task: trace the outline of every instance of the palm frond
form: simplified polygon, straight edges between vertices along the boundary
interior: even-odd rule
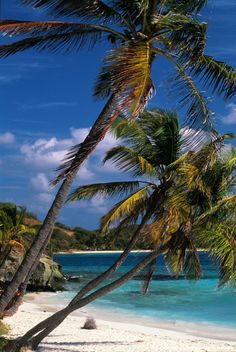
[[[124,171],[132,173],[132,175],[136,176],[140,176],[145,175],[149,178],[153,178],[158,179],[159,175],[158,171],[156,170],[154,166],[133,149],[122,145],[113,148],[108,151],[103,161],[105,163],[108,161],[112,161],[118,168]]]
[[[106,231],[111,225],[116,225],[114,224],[118,223],[131,214],[132,214],[133,217],[133,208],[137,209],[137,213],[138,212],[136,215],[137,218],[140,214],[141,216],[141,211],[143,208],[142,206],[138,207],[136,206],[145,202],[145,204],[148,200],[152,191],[152,188],[148,185],[147,185],[116,204],[106,215],[102,217],[101,222],[101,229],[102,231]]]
[[[90,20],[101,23],[114,21],[120,23],[121,21],[121,15],[117,11],[102,0],[85,0],[81,1],[67,0],[20,0],[23,4],[31,6],[37,9],[44,9],[54,16],[68,17],[78,17],[84,20]]]
[[[79,187],[71,193],[68,197],[68,201],[76,201],[86,199],[92,199],[93,197],[100,196],[104,197],[105,196],[110,196],[110,197],[119,195],[120,196],[126,196],[128,193],[137,191],[137,190],[140,186],[141,181],[125,181],[123,182],[116,182],[104,183],[85,185]]]
[[[181,13],[188,14],[197,13],[203,9],[207,4],[208,2],[208,0],[190,0],[192,1],[186,0],[167,0],[166,5],[168,8],[170,10]]]
[[[223,220],[222,214],[221,216],[218,215],[223,213],[224,217],[228,218],[229,221],[229,217],[236,219],[236,194],[231,194],[233,195],[228,195],[219,200],[218,202],[207,211],[202,214],[196,221],[196,224],[201,224],[206,223],[212,219],[213,221],[217,218]]]
[[[236,92],[236,73],[234,69],[230,66],[223,62],[215,60],[213,57],[206,55],[201,55],[194,63],[194,65],[190,68],[191,72],[195,75],[200,76],[200,78],[204,83],[207,88],[211,89],[213,93],[216,93],[220,95],[223,95],[224,99],[228,99],[232,97]]]
[[[227,225],[223,223],[203,231],[198,231],[198,241],[209,250],[209,253],[219,262],[220,266],[220,277],[219,286],[222,286],[230,282],[235,288],[236,284],[236,277],[235,273],[236,269],[236,259],[235,255],[236,251],[236,235],[235,226],[232,226],[232,223]]]
[[[187,243],[186,238],[182,232],[178,230],[177,234],[173,235],[171,239],[170,240],[170,244],[168,249],[164,257],[167,266],[171,272],[178,276],[183,270],[185,258],[185,252],[187,247]]]
[[[157,37],[157,45],[161,37],[167,51],[172,54],[176,57],[182,57],[187,50],[189,53],[189,59],[191,51],[191,60],[193,61],[197,59],[197,57],[203,53],[206,43],[206,34],[207,26],[205,22],[199,22],[197,18],[192,19],[190,16],[179,13],[174,13],[173,11],[169,11],[164,15],[157,14],[154,16],[152,21],[155,34],[152,35]]]
[[[117,0],[113,0],[114,8],[122,14],[125,18],[129,18],[131,23],[134,25],[142,24],[143,14],[148,10],[149,2],[148,0],[135,0],[129,1]]]
[[[102,31],[98,29],[85,25],[81,24],[76,26],[72,25],[68,25],[63,33],[62,27],[56,25],[57,29],[53,28],[52,32],[46,35],[44,34],[37,36],[34,35],[29,38],[24,39],[13,43],[0,46],[0,57],[6,57],[13,54],[32,48],[36,49],[40,51],[45,50],[49,50],[54,52],[59,50],[65,53],[69,52],[73,50],[77,50],[86,45],[90,47],[96,44],[101,39],[102,35]]]
[[[197,88],[194,83],[191,77],[185,71],[182,67],[178,67],[178,74],[175,79],[173,83],[174,87],[173,92],[180,97],[179,103],[181,108],[187,107],[187,111],[186,116],[187,122],[192,126],[196,127],[199,125],[203,128],[209,128],[214,131],[214,128],[211,121],[212,113],[208,107],[206,100],[201,93]]]
[[[127,44],[122,48],[117,48],[110,51],[105,60],[105,64],[99,76],[95,89],[94,95],[97,97],[104,98],[112,92],[119,92],[120,97],[124,97],[128,100],[127,105],[126,114],[131,117],[136,117],[141,112],[142,112],[153,93],[154,89],[150,76],[150,69],[152,58],[152,54],[150,44],[141,42],[139,43],[131,43]]]
[[[200,262],[198,252],[197,254],[197,250],[188,250],[186,253],[184,261],[183,271],[187,279],[192,280],[198,280],[201,278],[202,274],[202,270]]]
[[[26,35],[34,36],[50,34],[58,34],[62,32],[65,32],[80,28],[81,27],[87,28],[86,25],[69,23],[58,21],[41,21],[43,22],[35,21],[30,21],[8,20],[2,20],[0,23],[0,33],[4,36],[11,36],[9,37],[28,34]]]

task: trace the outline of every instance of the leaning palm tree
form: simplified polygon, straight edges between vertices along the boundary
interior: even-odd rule
[[[175,114],[158,110],[141,114],[137,121],[130,122],[123,118],[114,126],[117,136],[122,137],[124,144],[114,148],[107,153],[105,160],[112,160],[121,169],[127,171],[140,180],[87,185],[78,188],[70,195],[69,200],[90,199],[96,195],[111,196],[118,195],[122,198],[102,219],[101,228],[105,230],[119,221],[118,229],[133,223],[140,222],[127,247],[115,263],[106,271],[83,287],[66,308],[54,314],[31,329],[11,346],[12,351],[18,351],[24,345],[29,345],[34,348],[72,312],[91,302],[125,283],[141,270],[153,263],[158,255],[164,254],[167,265],[176,275],[183,271],[188,279],[197,279],[201,278],[201,268],[196,245],[205,224],[214,239],[213,227],[216,223],[211,214],[215,211],[230,209],[235,212],[235,206],[236,198],[235,194],[228,196],[229,187],[235,180],[232,175],[235,168],[235,156],[231,156],[222,161],[219,154],[222,138],[209,143],[198,152],[190,151],[181,155],[181,136],[178,121]],[[119,278],[98,288],[102,283],[114,273],[127,257],[139,237],[144,234],[148,235],[153,245],[153,249],[149,255],[127,273]],[[218,257],[224,265],[225,260],[229,255],[234,258],[235,244],[222,234],[221,243],[227,242],[227,250]],[[232,260],[224,266],[225,282],[231,280]],[[212,252],[217,250],[217,244],[213,240],[210,245],[205,238],[205,245],[211,248]],[[216,164],[219,171],[219,177],[214,179]],[[230,172],[227,165],[231,165]]]
[[[22,3],[32,6],[37,9],[43,9],[54,16],[58,16],[58,21],[45,21],[41,22],[8,20],[0,21],[0,33],[13,37],[21,35],[25,38],[0,47],[0,57],[5,57],[32,48],[40,51],[45,50],[68,52],[79,49],[86,45],[92,46],[108,39],[113,47],[107,54],[104,61],[104,65],[98,78],[94,93],[97,98],[108,98],[108,101],[83,143],[72,148],[63,164],[60,168],[60,172],[54,183],[63,182],[39,232],[12,281],[0,299],[0,312],[2,312],[22,282],[27,282],[42,252],[50,238],[55,221],[63,204],[69,189],[79,168],[103,138],[114,120],[122,113],[131,118],[137,117],[153,94],[154,86],[151,76],[151,68],[156,59],[162,56],[174,65],[176,72],[174,87],[180,96],[181,105],[186,108],[188,120],[206,127],[210,126],[211,114],[203,98],[203,94],[198,89],[194,82],[194,78],[201,81],[212,93],[218,93],[228,100],[235,92],[235,74],[232,68],[224,63],[220,62],[205,54],[206,35],[207,25],[199,21],[197,14],[206,4],[206,0],[189,0],[182,2],[175,0],[160,1],[152,0],[147,1],[139,0],[132,1],[120,0],[105,1],[97,0],[74,1],[70,0],[22,0]],[[63,21],[59,19],[68,17],[70,21]]]

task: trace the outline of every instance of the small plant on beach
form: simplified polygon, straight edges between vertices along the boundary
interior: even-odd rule
[[[143,110],[154,92],[154,85],[151,75],[152,65],[161,57],[167,60],[175,69],[174,89],[180,97],[181,107],[185,106],[187,114],[187,121],[193,124],[197,123],[203,128],[211,128],[211,115],[203,95],[196,85],[196,81],[207,88],[213,94],[218,93],[225,99],[231,98],[235,91],[236,75],[231,67],[205,54],[205,49],[207,38],[207,24],[199,20],[198,12],[206,5],[207,0],[168,1],[144,0],[131,1],[123,0],[113,0],[109,1],[93,0],[76,1],[72,0],[22,0],[23,3],[40,10],[45,10],[54,17],[58,17],[58,21],[34,21],[4,20],[0,22],[0,33],[9,37],[23,36],[23,39],[0,46],[0,57],[6,57],[30,49],[70,52],[85,46],[101,45],[101,41],[105,40],[111,44],[112,48],[107,54],[93,94],[98,98],[109,99],[83,143],[72,148],[63,164],[60,168],[60,172],[54,183],[63,182],[41,227],[12,281],[0,297],[0,313],[4,314],[4,310],[12,300],[21,284],[26,285],[36,267],[42,253],[50,239],[54,224],[67,196],[69,190],[81,165],[94,150],[99,142],[103,139],[114,120],[121,114],[133,119],[137,117]],[[69,17],[69,21],[64,20]]]
[[[7,351],[7,347],[9,344],[9,340],[8,340],[4,337],[2,337],[8,334],[10,330],[9,326],[1,321],[0,322],[0,352],[7,352],[8,350]]]
[[[0,336],[6,335],[10,330],[9,326],[2,321],[0,321]]]
[[[96,329],[97,329],[97,325],[95,319],[92,317],[88,317],[85,322],[82,328],[83,329],[91,330]]]

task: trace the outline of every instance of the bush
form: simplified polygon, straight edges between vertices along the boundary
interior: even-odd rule
[[[6,352],[7,350],[7,348],[6,348],[9,341],[3,338],[0,338],[0,352]]]
[[[9,326],[5,324],[1,321],[0,322],[0,336],[6,335],[9,331],[10,330]]]
[[[88,317],[85,322],[83,327],[81,328],[84,329],[89,329],[87,330],[97,329],[97,327],[95,319],[91,317]]]

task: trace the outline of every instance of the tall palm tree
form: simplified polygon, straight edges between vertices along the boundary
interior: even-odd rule
[[[11,283],[0,299],[0,311],[1,313],[15,293],[21,283],[28,280],[46,244],[50,238],[55,221],[63,204],[69,189],[81,165],[104,137],[111,124],[121,112],[127,116],[134,118],[141,112],[153,93],[154,87],[151,77],[151,68],[156,58],[162,56],[174,65],[176,72],[174,87],[180,96],[181,105],[186,107],[188,120],[209,127],[211,114],[203,98],[203,94],[198,90],[193,80],[195,78],[212,91],[218,93],[228,100],[235,92],[235,74],[232,68],[224,63],[220,62],[205,54],[206,35],[207,25],[199,21],[197,14],[206,4],[207,0],[188,0],[184,1],[172,0],[137,0],[133,1],[119,0],[113,0],[108,2],[100,0],[86,0],[82,1],[66,0],[22,0],[22,3],[32,6],[37,9],[45,9],[48,13],[58,17],[58,21],[45,21],[41,22],[8,20],[0,21],[0,33],[14,37],[19,35],[25,38],[12,43],[0,46],[0,57],[5,57],[32,48],[39,50],[45,50],[69,52],[73,50],[79,49],[85,45],[94,45],[108,39],[114,48],[106,54],[104,65],[98,78],[94,93],[96,97],[101,98],[109,97],[108,102],[83,143],[72,148],[54,183],[63,182],[35,240]],[[60,19],[69,17],[69,22]]]
[[[229,197],[230,185],[235,185],[235,153],[222,160],[219,152],[223,138],[209,143],[199,151],[191,151],[180,155],[181,139],[178,121],[174,113],[168,113],[159,110],[141,114],[137,121],[129,122],[125,119],[121,119],[115,126],[115,132],[125,143],[108,151],[105,160],[112,160],[122,169],[142,178],[141,180],[88,185],[80,187],[73,192],[69,198],[71,200],[89,199],[97,195],[110,196],[118,194],[124,196],[102,219],[102,228],[106,229],[119,219],[119,228],[140,221],[139,225],[133,235],[128,246],[115,263],[105,272],[84,286],[66,308],[54,314],[31,329],[11,347],[13,352],[18,351],[21,346],[28,343],[35,349],[42,339],[58,326],[71,312],[89,303],[125,283],[139,271],[152,263],[160,253],[164,253],[166,262],[170,269],[176,274],[184,272],[187,278],[193,279],[199,279],[201,275],[201,267],[196,248],[196,241],[203,237],[201,242],[213,251],[219,249],[219,243],[214,243],[214,227],[217,221],[213,219],[212,212],[221,211],[235,213],[236,195],[232,193]],[[124,261],[138,239],[144,233],[152,238],[153,250],[147,257],[123,276],[97,289],[97,285],[103,283]],[[236,242],[229,241],[228,237],[221,233],[221,244],[226,243],[225,252],[221,251],[218,257],[224,266],[224,282],[232,280],[232,270],[236,260],[235,256]],[[206,240],[201,234],[207,223],[206,229],[211,233],[212,241]],[[227,223],[220,218],[221,224],[227,227]],[[219,171],[218,177],[215,177],[216,166]],[[230,256],[231,260],[225,264],[225,260]],[[147,224],[148,219],[152,222]]]

